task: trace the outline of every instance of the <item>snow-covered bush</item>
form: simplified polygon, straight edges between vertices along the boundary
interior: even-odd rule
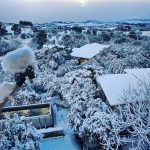
[[[85,118],[81,127],[79,127],[79,135],[84,141],[87,144],[91,147],[93,146],[97,146],[101,145],[103,149],[118,149],[121,143],[120,142],[117,138],[119,133],[120,132],[116,131],[115,120],[116,117],[114,112],[113,114],[112,111],[106,104],[101,101],[101,99],[92,99],[88,102],[87,107],[87,109],[85,113]]]
[[[40,49],[42,50],[38,52],[37,51],[36,56],[39,61],[39,68],[41,71],[45,71],[44,70],[49,68],[49,69],[54,71],[58,69],[59,67],[60,66],[61,66],[66,63],[67,60],[70,60],[70,56],[71,57],[69,53],[63,48],[57,46],[50,49],[48,48],[44,49]]]
[[[38,32],[36,36],[36,40],[38,45],[38,49],[41,49],[43,46],[47,41],[47,35],[46,31],[42,30],[38,31]]]
[[[28,48],[22,48],[18,49],[9,53],[6,55],[5,55],[1,64],[4,71],[7,71],[13,74],[22,72],[23,73],[25,72],[28,67],[29,66],[30,66],[34,69],[36,69],[36,64],[34,52]]]
[[[6,35],[8,31],[6,30],[6,26],[2,23],[0,21],[0,36]]]
[[[104,102],[103,103],[101,99],[94,99],[92,98],[88,101],[83,101],[81,100],[77,102],[71,106],[71,109],[68,115],[68,119],[70,127],[74,130],[76,134],[77,134],[82,138],[84,143],[90,147],[97,147],[101,146],[104,149],[117,149],[121,144],[121,142],[117,139],[119,136],[119,131],[121,130],[118,131],[115,124],[116,123],[115,120],[117,116],[116,115]]]
[[[96,92],[96,87],[94,83],[93,82],[92,74],[90,70],[83,69],[79,69],[79,70],[72,71],[66,74],[65,73],[64,79],[65,77],[65,83],[61,84],[61,92],[63,97],[67,102],[70,106],[80,100],[85,101],[87,101],[94,96],[95,90]]]
[[[40,79],[36,80],[33,80],[32,84],[29,82],[27,80],[15,95],[14,97],[14,101],[13,102],[12,100],[10,105],[16,106],[21,105],[27,105],[40,103],[45,101],[45,100],[48,96],[48,95],[47,91],[45,87]]]
[[[9,52],[11,51],[9,43],[3,40],[1,40],[0,43],[0,56],[4,56],[5,55]]]
[[[116,126],[117,126],[124,132],[122,132],[127,134],[126,139],[122,138],[119,138],[126,144],[127,142],[129,146],[130,143],[130,148],[132,147],[137,150],[142,150],[149,149],[150,147],[150,120],[149,122],[150,114],[149,108],[150,106],[150,81],[149,79],[147,80],[140,80],[139,83],[140,81],[138,88],[129,88],[129,89],[125,91],[124,95],[122,95],[121,100],[125,101],[126,103],[127,104],[123,107],[119,107],[116,109],[118,114],[118,117],[116,121]]]
[[[89,43],[89,41],[87,37],[83,34],[76,33],[74,32],[70,32],[70,34],[66,34],[62,35],[61,39],[62,45],[63,45],[68,48],[80,47],[84,45]]]
[[[1,120],[3,125],[1,127],[2,132],[0,135],[0,149],[3,150],[38,150],[40,149],[39,144],[39,140],[43,139],[42,138],[42,136],[31,124],[27,124],[23,121],[21,119],[18,115],[16,115],[12,118],[11,118],[8,116],[6,116],[5,120]]]
[[[107,73],[121,73],[123,72],[125,68],[143,68],[150,67],[150,59],[144,55],[147,53],[141,46],[136,46],[128,44],[119,44],[121,45],[116,45],[112,46],[109,48],[105,49],[99,53],[96,57],[96,60],[99,62],[100,66],[104,67],[104,71]]]
[[[14,39],[9,41],[9,46],[11,51],[15,50],[19,48],[21,48],[22,44],[20,40],[18,39]]]
[[[14,24],[11,29],[13,31],[14,31],[15,36],[16,35],[21,34],[21,26],[18,24]]]
[[[1,64],[4,71],[9,72],[14,75],[16,83],[5,83],[1,84],[0,89],[1,90],[0,92],[1,102],[0,102],[3,106],[8,101],[8,97],[12,94],[17,90],[17,86],[22,86],[26,79],[26,77],[31,80],[35,77],[35,73],[36,65],[35,56],[32,50],[31,50],[27,48],[23,48],[7,53],[8,54],[3,57]]]

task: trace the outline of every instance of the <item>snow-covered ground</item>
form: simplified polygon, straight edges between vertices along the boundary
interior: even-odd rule
[[[81,148],[73,141],[76,140],[72,138],[68,135],[63,136],[65,137],[61,137],[46,139],[41,141],[40,150],[81,150]]]
[[[58,107],[57,110],[56,109],[54,113],[56,113],[55,129],[63,129],[64,131],[64,136],[62,136],[54,138],[50,138],[42,140],[40,146],[40,150],[81,150],[81,146],[77,142],[73,133],[69,127],[68,128],[67,118],[68,110],[64,108]],[[51,130],[53,131],[52,128]]]

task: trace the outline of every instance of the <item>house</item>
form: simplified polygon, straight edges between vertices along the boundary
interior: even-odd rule
[[[80,62],[81,63],[82,63],[92,58],[98,54],[99,52],[105,48],[108,48],[109,46],[110,45],[106,45],[95,43],[91,43],[93,44],[87,44],[82,47],[78,48],[73,48],[71,55],[71,56],[79,58]]]
[[[143,84],[144,80],[147,80],[150,76],[150,68],[145,69],[143,68],[141,69],[126,69],[124,70],[126,74],[109,74],[97,77],[97,81],[98,83],[101,87],[102,91],[101,91],[105,96],[107,98],[102,98],[107,104],[113,107],[113,106],[125,104],[126,102],[121,100],[123,95],[124,95],[127,90],[129,90],[129,88],[136,88],[142,84]]]

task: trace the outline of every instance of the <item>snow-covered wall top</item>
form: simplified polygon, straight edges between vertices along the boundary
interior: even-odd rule
[[[87,44],[82,47],[78,48],[73,48],[71,55],[72,56],[77,57],[90,59],[91,58],[98,54],[99,52],[105,48],[108,48],[109,46],[110,45],[106,45],[95,43],[91,43],[93,44]]]

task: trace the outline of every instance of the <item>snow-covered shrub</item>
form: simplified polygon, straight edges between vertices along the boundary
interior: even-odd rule
[[[147,41],[143,41],[141,44],[144,49],[150,50],[150,41],[148,39]]]
[[[40,50],[47,41],[47,35],[46,31],[42,30],[38,31],[38,32],[36,36],[36,40],[38,45],[38,47]]]
[[[3,70],[7,71],[13,74],[22,72],[23,73],[25,72],[28,67],[29,66],[30,66],[34,69],[36,69],[36,64],[34,52],[30,49],[25,47],[23,48],[21,48],[11,52],[4,56],[2,63],[1,63]]]
[[[6,30],[6,26],[2,23],[0,21],[0,36],[6,35],[8,31]]]
[[[65,78],[65,83],[61,84],[61,92],[63,97],[67,102],[70,106],[80,100],[84,101],[88,101],[94,94],[96,90],[96,87],[93,82],[92,74],[90,70],[83,69],[79,69],[79,70],[72,71],[66,74],[65,73],[64,80]]]
[[[11,51],[9,43],[3,40],[0,40],[0,56],[4,56],[5,55],[9,52]]]
[[[90,70],[92,73],[94,78],[95,77],[96,77],[103,74],[104,67],[103,69],[102,65],[101,67],[98,62],[94,60],[90,60],[88,61],[82,65],[82,68],[85,69]]]
[[[149,108],[150,106],[150,81],[149,79],[147,80],[140,80],[140,82],[138,88],[129,88],[129,89],[125,91],[124,95],[122,95],[121,100],[125,101],[126,103],[127,104],[123,107],[119,107],[116,109],[118,114],[118,117],[116,121],[116,126],[117,126],[121,129],[119,130],[126,131],[122,133],[127,133],[126,139],[122,138],[120,139],[124,142],[122,143],[128,143],[128,146],[130,143],[130,148],[132,147],[137,150],[142,150],[149,149],[150,147],[150,120],[149,122],[150,114]]]
[[[59,77],[63,77],[65,74],[74,70],[77,70],[79,67],[79,63],[78,59],[70,59],[72,60],[68,60],[64,63],[66,64],[60,65],[62,66],[59,66],[58,70],[55,72],[58,78]]]
[[[88,101],[83,101],[81,100],[72,105],[70,111],[68,115],[68,119],[70,127],[74,130],[77,135],[78,133],[80,138],[81,137],[82,138],[84,143],[90,147],[97,147],[101,146],[104,149],[117,149],[121,144],[121,142],[117,139],[119,136],[119,132],[115,124],[116,118],[117,117],[115,113],[112,112],[111,108],[104,103],[101,99],[95,99],[92,98]]]
[[[0,149],[3,150],[38,150],[40,149],[39,144],[39,140],[43,139],[42,138],[42,136],[39,132],[38,134],[37,128],[36,130],[31,124],[27,124],[23,121],[16,115],[12,118],[11,118],[8,116],[6,116],[5,120],[1,120],[3,121],[2,132],[0,135]]]
[[[59,67],[60,66],[61,66],[66,63],[66,61],[70,59],[71,56],[70,55],[65,49],[57,46],[50,49],[48,48],[44,49],[40,49],[42,50],[38,52],[37,51],[36,56],[39,61],[39,68],[41,71],[45,71],[44,70],[49,68],[50,70],[54,70],[53,71],[58,69]]]
[[[83,34],[76,33],[74,32],[69,33],[71,34],[66,34],[62,35],[61,39],[62,43],[62,45],[66,46],[68,48],[80,47],[84,45],[89,43],[89,41],[87,37]]]
[[[116,131],[115,124],[115,117],[116,119],[115,113],[112,113],[112,110],[104,103],[99,99],[91,99],[88,103],[87,105],[87,109],[85,113],[85,118],[81,127],[79,127],[79,135],[82,139],[83,137],[84,142],[90,146],[90,147],[95,146],[101,145],[103,149],[118,149],[119,145],[120,145],[120,141],[118,140],[117,139],[119,133]]]
[[[18,39],[12,39],[14,40],[10,40],[9,43],[10,49],[11,51],[15,50],[19,48],[21,48],[22,44],[20,40]]]
[[[125,68],[145,68],[150,66],[150,59],[148,59],[145,55],[147,52],[140,46],[136,46],[128,44],[119,44],[121,45],[116,45],[112,46],[109,48],[105,49],[99,53],[96,57],[96,60],[99,62],[100,66],[104,67],[104,71],[107,73],[121,73],[123,72]]]
[[[33,23],[29,21],[19,21],[19,24],[23,26],[31,26],[32,28],[33,24]]]
[[[15,97],[15,102],[12,102],[11,105],[15,105],[16,106],[20,105],[35,104],[39,103],[41,99],[41,96],[33,90],[31,91],[27,91],[29,90],[24,91],[23,89],[26,89],[24,88],[18,92]]]
[[[14,24],[11,29],[13,31],[14,31],[15,36],[16,35],[21,34],[21,28],[19,24]]]

